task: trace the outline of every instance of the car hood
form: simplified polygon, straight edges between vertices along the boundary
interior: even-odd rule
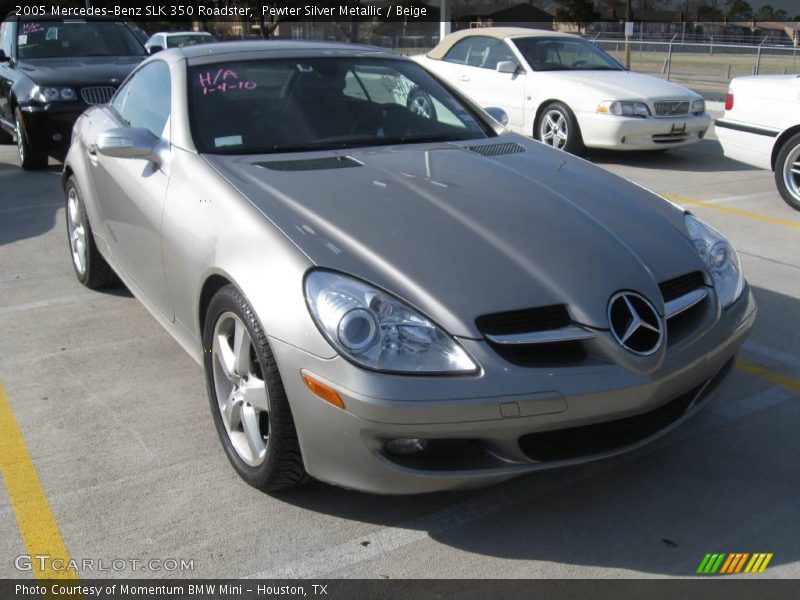
[[[685,98],[700,99],[700,95],[679,85],[651,76],[629,71],[588,71],[568,71],[542,72],[546,77],[561,85],[568,83],[589,93],[598,95],[598,100],[632,100],[681,99]]]
[[[625,289],[642,292],[663,312],[658,282],[704,268],[686,234],[682,210],[653,194],[580,159],[514,134],[475,143],[486,144],[517,143],[526,151],[489,158],[457,144],[417,145],[341,152],[361,166],[313,170],[278,171],[255,164],[292,159],[294,168],[304,168],[302,161],[333,153],[283,156],[205,156],[207,161],[271,220],[317,265],[351,274],[393,292],[434,319],[456,336],[479,337],[474,318],[489,313],[566,303],[574,320],[599,329],[607,328],[607,304],[614,292]]]
[[[71,85],[75,87],[86,85],[118,85],[146,56],[125,56],[111,57],[83,57],[32,59],[27,59],[20,61],[18,68],[24,72],[38,85]]]

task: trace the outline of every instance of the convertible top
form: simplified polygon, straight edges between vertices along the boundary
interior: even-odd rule
[[[504,40],[509,38],[542,36],[551,37],[561,37],[574,38],[579,36],[553,31],[520,27],[489,27],[485,28],[475,28],[462,30],[451,34],[447,36],[435,47],[426,55],[432,59],[441,60],[457,42],[467,37],[475,36],[488,37]]]

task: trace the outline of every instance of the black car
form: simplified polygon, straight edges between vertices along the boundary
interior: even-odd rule
[[[45,167],[50,156],[62,161],[68,149],[73,123],[89,105],[107,103],[121,82],[146,55],[143,45],[125,23],[113,20],[8,16],[0,28],[0,143],[11,143],[16,135],[22,165],[26,170]]]

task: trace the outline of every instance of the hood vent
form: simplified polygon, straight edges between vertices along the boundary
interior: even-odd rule
[[[466,149],[484,156],[497,156],[525,152],[525,147],[520,144],[513,142],[508,143],[490,144],[470,146],[466,147]]]
[[[252,163],[255,165],[267,169],[277,171],[301,171],[322,170],[361,167],[362,163],[344,155],[343,157],[329,157],[314,159],[302,159],[279,161],[275,161]]]

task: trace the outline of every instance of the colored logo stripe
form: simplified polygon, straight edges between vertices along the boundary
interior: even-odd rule
[[[697,569],[697,574],[733,574],[740,573],[744,568],[744,573],[763,573],[773,556],[773,553],[707,553],[704,557]]]

